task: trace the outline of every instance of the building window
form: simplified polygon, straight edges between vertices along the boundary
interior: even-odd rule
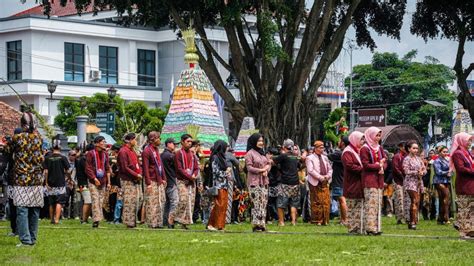
[[[64,80],[67,81],[79,81],[84,82],[84,44],[70,43],[65,43],[65,70],[64,75],[65,73]]]
[[[22,78],[22,45],[21,41],[13,41],[11,42],[7,42],[7,64],[8,80],[21,80]]]
[[[116,47],[99,46],[99,69],[101,72],[101,78],[100,83],[113,84],[118,84],[118,48]]]
[[[153,50],[146,50],[138,49],[138,85],[141,86],[156,86],[155,61],[155,51]]]

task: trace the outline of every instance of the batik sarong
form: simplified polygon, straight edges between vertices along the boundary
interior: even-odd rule
[[[382,189],[372,188],[364,188],[364,218],[365,216],[364,228],[367,232],[376,233],[381,232],[381,219],[382,197]]]
[[[166,201],[165,189],[163,185],[158,185],[158,183],[152,181],[150,190],[146,190],[146,196],[147,200],[146,205],[146,221],[149,227],[154,228],[163,226],[163,212]]]
[[[347,225],[348,231],[349,233],[358,234],[364,234],[363,225],[364,227],[364,200],[362,199],[356,199],[346,198],[347,206],[348,210],[347,214]]]
[[[93,184],[89,183],[88,187],[91,195],[92,202],[91,206],[92,210],[92,218],[94,222],[99,222],[104,219],[103,218],[103,212],[104,196],[106,195],[105,190],[103,187],[99,188]]]
[[[257,226],[265,228],[266,222],[266,213],[268,198],[268,189],[263,186],[251,186],[249,189],[250,197],[252,204],[251,214],[252,216],[252,220],[251,222],[253,226]]]
[[[325,184],[320,183],[316,186],[309,184],[310,190],[310,195],[311,217],[311,223],[321,225],[328,225],[330,216],[330,194],[329,187]]]
[[[121,183],[123,191],[123,208],[122,217],[123,223],[127,226],[132,227],[136,227],[136,216],[138,211],[139,201],[139,194],[140,186],[131,181],[122,180]]]
[[[394,207],[395,214],[397,221],[405,222],[404,203],[404,193],[403,186],[395,183],[394,186],[394,191],[393,195]]]
[[[195,189],[194,185],[189,185],[187,181],[177,180],[178,196],[179,200],[176,211],[175,215],[174,220],[179,223],[185,225],[193,224],[192,216],[194,208],[195,193]]]
[[[458,226],[461,238],[468,235],[474,236],[474,196],[470,195],[457,195],[457,201],[458,207],[457,220],[456,222]]]

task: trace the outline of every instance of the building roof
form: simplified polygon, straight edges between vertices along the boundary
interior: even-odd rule
[[[55,16],[59,17],[75,15],[78,13],[75,4],[74,0],[67,1],[65,6],[61,6],[60,0],[50,0],[51,5],[51,9],[50,16]],[[37,6],[33,7],[12,15],[12,17],[22,16],[27,15],[44,15],[43,5],[39,4]],[[81,13],[89,13],[93,12],[92,4],[83,9]]]

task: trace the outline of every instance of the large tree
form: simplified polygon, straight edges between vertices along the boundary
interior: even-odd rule
[[[97,10],[115,8],[122,17],[120,22],[127,25],[137,24],[156,27],[169,25],[183,31],[192,25],[204,47],[198,50],[200,67],[206,72],[213,86],[224,100],[226,108],[232,115],[235,121],[241,122],[245,116],[254,116],[257,126],[273,144],[289,136],[302,145],[308,137],[307,127],[310,114],[316,112],[317,97],[316,91],[322,83],[330,66],[338,56],[343,46],[346,32],[351,25],[355,27],[357,45],[375,48],[375,43],[371,36],[370,28],[378,34],[383,34],[398,39],[405,7],[407,1],[349,0],[317,0],[309,2],[311,6],[306,6],[305,0],[176,0],[103,0],[92,1]],[[231,61],[219,55],[207,37],[207,27],[221,26],[228,38]],[[236,100],[227,88],[218,70],[220,64],[237,77],[240,93],[240,101]],[[75,0],[76,6],[80,12],[86,6],[91,4],[91,0]],[[252,23],[247,20],[248,16],[254,16],[257,23]]]
[[[354,106],[357,109],[371,108],[371,106],[387,109],[388,125],[409,124],[419,131],[422,135],[426,135],[430,119],[438,118],[445,136],[449,133],[453,109],[452,103],[455,99],[455,95],[447,86],[454,81],[455,75],[451,69],[432,57],[427,57],[424,62],[415,62],[411,60],[417,55],[414,49],[400,59],[396,53],[375,53],[370,64],[354,66],[354,76],[353,80],[354,86],[353,94]],[[424,100],[432,100],[447,105],[443,107],[438,107],[428,104]],[[346,79],[346,84],[350,82]]]
[[[465,52],[464,48],[466,43],[474,40],[474,1],[470,0],[424,0],[417,2],[416,11],[413,15],[412,19],[411,32],[419,36],[423,37],[425,41],[436,38],[444,38],[458,42],[457,53],[454,66],[453,68],[456,74],[457,82],[460,92],[458,96],[458,101],[465,109],[469,110],[470,115],[474,120],[474,98],[471,94],[466,82],[467,78],[474,68],[474,61],[464,65],[463,58]]]

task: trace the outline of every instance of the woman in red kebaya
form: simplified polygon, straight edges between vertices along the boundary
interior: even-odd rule
[[[362,174],[362,180],[364,191],[364,207],[365,223],[364,227],[368,235],[381,235],[381,218],[382,196],[384,185],[384,171],[387,167],[386,156],[380,144],[382,136],[382,131],[376,127],[370,127],[364,133],[366,142],[360,151],[360,156],[363,167]]]
[[[451,159],[450,168],[456,171],[456,181],[455,188],[457,196],[458,211],[456,224],[456,228],[459,230],[461,238],[471,239],[474,238],[474,191],[474,162],[469,152],[469,149],[472,144],[472,135],[465,133],[460,133],[454,136],[453,145],[451,149]]]
[[[363,227],[364,197],[361,174],[363,168],[359,153],[360,149],[364,143],[364,134],[360,132],[356,131],[349,135],[349,140],[350,144],[343,150],[342,157],[342,163],[344,167],[343,194],[347,201],[348,212],[347,221],[347,225],[349,233],[354,234],[363,234]]]

